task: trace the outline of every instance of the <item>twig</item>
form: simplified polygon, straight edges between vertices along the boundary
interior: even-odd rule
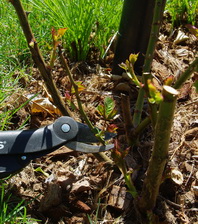
[[[140,88],[138,93],[138,97],[136,102],[135,109],[133,116],[133,123],[134,127],[138,126],[141,121],[142,111],[144,102],[144,98],[145,92],[144,88]]]
[[[146,117],[134,130],[132,134],[131,138],[135,138],[137,141],[137,139],[140,134],[151,122],[151,121],[150,117]]]
[[[166,203],[172,206],[176,209],[183,209],[183,206],[169,200],[163,197],[164,196],[159,196],[162,200],[166,201]]]
[[[175,90],[176,89],[179,89],[183,84],[190,76],[194,71],[198,71],[198,56],[190,65],[188,68],[188,69],[185,70],[179,78],[174,85]]]
[[[54,103],[61,112],[64,115],[69,116],[67,115],[72,116],[72,115],[69,109],[65,104],[62,98],[60,93],[57,88],[53,80],[53,79],[50,66],[47,66],[45,63],[39,48],[36,40],[33,34],[30,26],[28,20],[26,12],[24,10],[20,0],[9,0],[9,1],[14,7],[19,19],[19,21],[23,30],[24,35],[25,35],[28,46],[31,52],[32,56],[34,62],[38,68],[47,88],[52,97]]]
[[[187,180],[185,184],[186,187],[192,175],[194,168],[195,165],[193,163],[192,166],[191,171]]]
[[[133,127],[133,123],[131,114],[130,105],[130,101],[129,96],[125,94],[121,94],[121,103],[123,115],[124,122],[125,126],[125,130],[127,139],[129,145],[131,145],[132,141],[131,143],[130,133],[131,133]]]
[[[67,63],[67,62],[62,53],[62,50],[60,44],[58,47],[59,51],[59,55],[61,60],[62,65],[64,68],[66,73],[70,80],[73,87],[74,87],[75,93],[75,94],[77,101],[80,113],[83,117],[83,118],[87,124],[90,128],[92,131],[94,128],[94,127],[84,111],[80,98],[78,89],[78,85],[75,82],[72,75]],[[95,134],[97,134],[96,132]]]
[[[156,0],[155,6],[153,19],[151,32],[150,36],[147,50],[144,63],[143,70],[143,78],[144,90],[139,91],[139,97],[138,95],[139,101],[136,105],[137,108],[134,110],[139,112],[135,114],[133,119],[136,120],[136,116],[140,116],[141,112],[142,113],[144,97],[145,91],[148,96],[149,96],[148,93],[147,88],[148,90],[147,83],[147,78],[151,78],[151,75],[148,76],[147,74],[150,74],[151,66],[153,60],[155,49],[156,44],[158,39],[159,31],[159,30],[161,23],[163,13],[165,6],[166,0]],[[153,126],[154,128],[155,126],[157,114],[157,108],[156,104],[149,104],[151,112],[151,119]],[[137,122],[139,119],[140,118],[137,118]]]

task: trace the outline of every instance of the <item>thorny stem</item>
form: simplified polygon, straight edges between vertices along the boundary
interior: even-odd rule
[[[127,186],[129,190],[129,191],[133,197],[134,198],[136,198],[138,194],[136,189],[131,178],[131,173],[126,171],[128,170],[127,169],[125,164],[124,162],[124,166],[122,168],[123,175]]]
[[[179,78],[174,85],[175,90],[176,89],[179,89],[182,85],[190,76],[194,71],[198,71],[198,56],[190,65],[182,74]]]
[[[62,53],[61,47],[59,44],[58,48],[59,50],[59,54],[61,61],[61,62],[65,70],[66,74],[69,78],[73,87],[74,87],[76,97],[80,113],[83,117],[83,118],[87,124],[90,128],[92,131],[94,128],[94,127],[84,111],[80,98],[78,89],[78,85],[75,82],[72,75],[67,63],[66,59],[65,58]]]
[[[127,140],[129,145],[131,145],[131,140],[130,136],[131,130],[132,130],[134,126],[133,125],[131,113],[130,106],[130,100],[128,95],[122,94],[121,95],[121,104],[122,108],[123,116],[125,127],[126,134]]]
[[[52,68],[54,66],[54,62],[56,57],[56,47],[53,47],[52,52],[50,59],[50,67]]]
[[[94,127],[86,114],[83,108],[79,94],[78,87],[78,86],[75,82],[72,75],[67,63],[66,59],[65,58],[62,53],[61,47],[60,45],[58,46],[59,52],[59,57],[60,55],[61,62],[64,68],[67,75],[68,75],[72,85],[74,87],[75,93],[75,94],[77,101],[79,109],[79,111],[86,123],[95,135],[98,134],[98,130]],[[98,153],[93,155],[100,161],[104,161],[107,162],[111,164],[113,164],[113,161],[102,152]],[[100,136],[96,136],[101,143],[104,144],[105,144],[105,141]]]
[[[144,88],[140,88],[138,93],[138,97],[136,102],[135,109],[133,117],[133,123],[134,127],[137,127],[138,125],[141,121],[142,110],[144,102],[144,97],[145,93]]]
[[[142,120],[140,124],[135,128],[131,130],[130,135],[130,145],[131,147],[135,145],[138,145],[139,137],[140,135],[143,131],[151,122],[151,121],[150,117],[147,117],[143,120]]]
[[[137,139],[141,132],[149,125],[151,121],[150,117],[147,117],[143,120],[142,120],[140,124],[135,128],[134,127],[134,131],[132,131],[131,135],[131,139],[134,139],[133,142],[137,141]]]
[[[30,26],[28,20],[27,16],[24,10],[20,0],[9,0],[9,1],[14,7],[19,19],[22,28],[28,44],[28,46],[31,52],[32,56],[34,62],[38,68],[47,88],[52,97],[54,103],[64,116],[69,116],[67,115],[72,116],[72,115],[69,109],[65,104],[62,98],[60,93],[57,88],[53,80],[53,79],[50,66],[47,66],[45,63],[37,43]]]
[[[132,121],[132,119],[130,107],[130,103],[129,96],[125,95],[126,94],[121,94],[121,104],[123,113],[123,117],[125,125],[125,133],[126,131],[127,140],[129,145],[132,146],[137,142],[138,138],[138,137],[143,130],[148,126],[151,120],[150,121],[150,117],[146,117],[142,122],[140,122],[138,126],[134,127],[134,125]]]
[[[122,156],[117,155],[115,151],[112,154],[112,156],[116,164],[116,165],[119,169],[124,177],[126,184],[129,190],[129,191],[133,197],[134,198],[136,198],[138,194],[137,195],[137,191],[135,187],[131,178],[131,172],[128,172],[127,169],[125,161],[122,157]]]
[[[179,94],[177,90],[169,86],[163,86],[163,90],[162,94],[164,99],[160,104],[159,113],[157,120],[155,131],[155,135],[154,146],[151,158],[147,172],[147,175],[144,181],[141,197],[138,203],[141,212],[145,212],[153,209],[156,203],[156,200],[158,195],[163,173],[168,157],[168,149],[170,138],[171,129],[174,115],[174,111],[176,103],[177,95]]]
[[[146,79],[145,81],[145,76],[144,74],[150,74],[151,67],[154,55],[156,43],[157,43],[159,33],[159,29],[161,24],[162,16],[164,11],[166,0],[156,0],[155,6],[153,19],[151,32],[150,36],[147,50],[144,63],[143,69],[143,83],[145,87],[145,90],[140,90],[139,93],[138,100],[136,103],[136,107],[134,115],[133,120],[136,121],[140,122],[140,119],[143,107],[144,95],[146,91],[147,96],[148,94],[147,88],[148,90]],[[149,104],[151,112],[151,118],[153,126],[154,128],[156,123],[157,111],[156,104]],[[151,74],[150,77],[151,79]],[[136,125],[138,124],[137,122]]]

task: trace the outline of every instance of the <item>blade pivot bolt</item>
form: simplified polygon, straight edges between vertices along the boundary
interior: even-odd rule
[[[25,156],[21,156],[21,158],[22,160],[26,160],[28,158]]]
[[[61,130],[65,133],[69,132],[71,128],[69,124],[64,124],[61,126]]]

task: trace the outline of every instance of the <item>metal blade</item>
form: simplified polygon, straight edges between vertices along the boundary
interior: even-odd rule
[[[106,151],[111,149],[114,148],[114,144],[109,144],[104,146],[103,144],[103,146],[99,146],[87,144],[80,142],[73,141],[66,143],[65,146],[73,150],[82,152],[87,153],[96,153]]]
[[[95,143],[99,142],[98,140],[88,126],[82,123],[77,122],[79,130],[77,135],[73,140],[75,141],[87,143]],[[116,136],[116,134],[114,133],[106,132],[105,135],[105,140],[108,140]]]

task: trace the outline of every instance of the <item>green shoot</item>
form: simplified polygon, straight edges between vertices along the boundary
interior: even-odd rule
[[[148,80],[147,80],[149,92],[149,96],[150,96],[148,99],[151,104],[155,104],[153,103],[159,104],[163,99],[162,95],[161,95],[160,91],[157,90],[157,89],[150,79]]]
[[[56,57],[56,51],[57,47],[60,43],[60,40],[64,34],[66,32],[67,28],[60,28],[56,31],[53,27],[51,32],[52,34],[53,43],[53,47],[50,60],[50,67],[53,68]]]
[[[130,54],[129,56],[129,60],[128,58],[125,63],[121,63],[120,66],[122,68],[127,72],[129,78],[133,81],[135,85],[141,88],[142,86],[142,85],[135,74],[134,69],[134,65],[137,60],[139,54]]]
[[[49,174],[44,171],[41,167],[36,168],[34,171],[37,172],[39,172],[43,174],[45,177],[49,177]]]
[[[129,148],[125,150],[122,150],[119,145],[118,141],[115,141],[115,147],[113,151],[112,152],[112,156],[114,160],[114,161],[123,175],[125,179],[126,184],[128,188],[128,190],[135,199],[137,196],[137,192],[135,187],[131,178],[131,172],[127,171],[127,169],[124,158],[128,153],[129,152]]]
[[[106,97],[104,100],[104,104],[102,104],[98,105],[97,110],[97,111],[106,121],[109,120],[113,119],[117,113],[117,110],[115,108],[115,104],[114,100],[110,97]]]

